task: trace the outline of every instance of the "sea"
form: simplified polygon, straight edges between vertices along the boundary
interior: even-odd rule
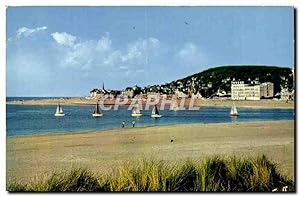
[[[135,118],[131,116],[131,112],[128,108],[128,106],[119,106],[119,110],[102,111],[104,116],[97,118],[91,117],[95,107],[93,106],[62,106],[65,113],[65,117],[55,117],[56,106],[50,105],[40,106],[42,105],[6,105],[6,132],[7,136],[35,134],[54,133],[66,132],[87,131],[104,130],[118,128],[122,128],[122,122],[125,121],[125,127],[132,127],[132,121],[135,121],[135,127],[141,127],[162,125],[201,123],[205,124],[210,123],[242,122],[257,121],[284,120],[294,120],[294,109],[282,109],[274,108],[270,109],[262,108],[237,108],[240,115],[239,117],[229,117],[230,108],[224,107],[202,107],[198,110],[187,110],[171,111],[167,109],[160,111],[162,117],[157,119],[151,118],[151,109],[141,111],[143,116]],[[45,97],[8,97],[6,101],[19,100],[45,99]]]
[[[73,98],[71,97],[6,97],[6,101],[21,101],[32,100],[47,99],[53,99],[68,98]]]

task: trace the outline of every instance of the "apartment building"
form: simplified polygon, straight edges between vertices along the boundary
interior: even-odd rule
[[[256,83],[254,84],[245,84],[244,81],[232,81],[231,86],[231,99],[234,100],[260,100],[260,85]]]

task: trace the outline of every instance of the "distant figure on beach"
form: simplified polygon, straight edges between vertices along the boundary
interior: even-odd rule
[[[135,127],[135,121],[133,119],[132,123],[132,127]]]
[[[125,121],[123,121],[122,124],[122,128],[126,127],[125,126]]]

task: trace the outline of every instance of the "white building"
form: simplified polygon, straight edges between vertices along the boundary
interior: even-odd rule
[[[231,99],[234,100],[260,100],[260,85],[258,84],[245,84],[244,81],[232,81],[231,86]]]
[[[102,90],[96,89],[92,89],[94,90],[90,91],[90,97],[93,98],[100,98],[104,96],[104,92]]]
[[[260,86],[259,84],[251,85],[246,84],[245,89],[245,100],[260,100]]]

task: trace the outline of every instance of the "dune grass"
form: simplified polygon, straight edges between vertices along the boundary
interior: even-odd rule
[[[200,192],[204,191],[211,192],[270,192],[274,189],[281,191],[284,186],[288,186],[288,191],[295,191],[295,185],[293,181],[287,177],[280,174],[277,169],[275,164],[269,160],[264,155],[259,157],[247,159],[232,157],[227,158],[217,157],[206,158],[200,161],[190,160],[180,164],[168,164],[165,162],[152,159],[144,159],[136,165],[124,164],[123,167],[117,169],[107,175],[96,174],[80,168],[72,169],[68,172],[56,173],[52,174],[49,178],[31,182],[26,184],[23,183],[11,182],[7,184],[7,190],[11,192],[26,192],[30,191],[45,192],[122,192],[153,192],[157,191],[176,192]]]

